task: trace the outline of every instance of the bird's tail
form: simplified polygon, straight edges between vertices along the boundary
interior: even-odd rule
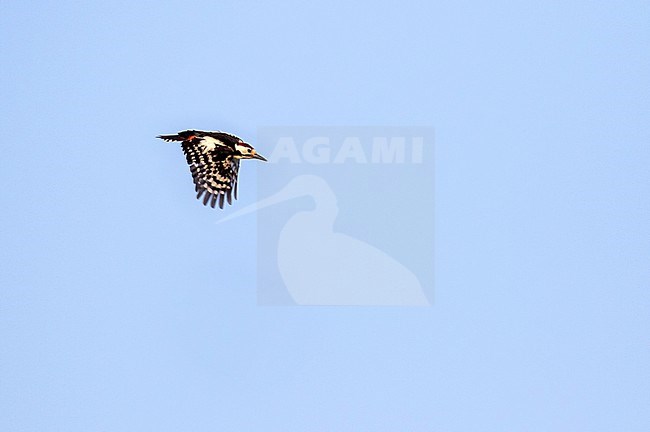
[[[200,134],[196,131],[192,130],[187,130],[185,131],[179,132],[178,134],[168,135],[159,135],[155,138],[159,138],[162,139],[166,141],[183,141],[194,136],[198,136]]]

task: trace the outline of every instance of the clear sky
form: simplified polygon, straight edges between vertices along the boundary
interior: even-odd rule
[[[646,1],[521,1],[351,2],[147,1],[3,1],[0,7],[0,120],[3,146],[0,161],[0,421],[1,431],[627,431],[650,431],[650,61],[650,4]],[[253,216],[217,226],[215,210],[203,208],[196,200],[179,146],[154,139],[155,135],[190,128],[227,130],[254,142],[259,127],[272,126],[424,126],[436,129],[435,288],[431,308],[257,306],[257,225]],[[255,202],[257,172],[271,168],[250,162],[243,168],[239,207]]]

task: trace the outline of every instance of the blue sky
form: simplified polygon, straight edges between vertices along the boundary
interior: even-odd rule
[[[338,2],[77,2],[13,1],[0,6],[2,128],[0,246],[0,428],[4,431],[196,431],[235,430],[502,431],[507,430],[648,431],[650,296],[650,126],[649,6],[647,2]],[[191,128],[228,130],[253,142],[259,127],[276,125],[427,126],[436,130],[435,299],[431,308],[259,307],[256,303],[256,223],[245,217],[226,226],[215,225],[215,212],[198,204],[179,147],[154,139],[155,135]],[[238,207],[255,201],[257,171],[269,168],[248,164],[243,171]]]

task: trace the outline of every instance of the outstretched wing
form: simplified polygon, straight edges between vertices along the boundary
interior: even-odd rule
[[[193,178],[197,193],[197,199],[203,195],[203,204],[213,207],[219,202],[219,207],[223,208],[225,199],[231,205],[233,194],[237,200],[237,182],[239,166],[239,159],[232,157],[232,151],[229,147],[216,145],[207,146],[199,140],[191,140],[182,142],[182,147]]]

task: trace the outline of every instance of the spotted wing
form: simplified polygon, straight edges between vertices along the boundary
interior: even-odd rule
[[[193,178],[197,193],[197,199],[203,195],[203,205],[209,205],[214,208],[218,201],[220,208],[223,208],[225,199],[231,205],[233,194],[237,200],[237,182],[239,166],[239,160],[234,158],[228,148],[217,146],[207,151],[204,146],[195,144],[190,141],[183,141],[182,147]]]

